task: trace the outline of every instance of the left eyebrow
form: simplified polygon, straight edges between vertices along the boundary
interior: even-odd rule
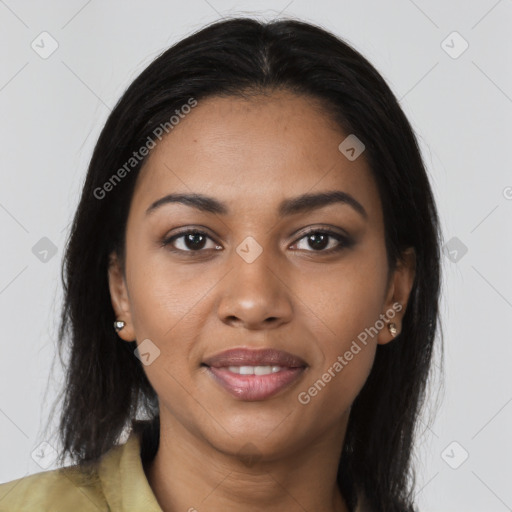
[[[367,220],[368,215],[362,204],[351,195],[342,191],[329,191],[327,192],[303,194],[294,198],[284,200],[279,207],[279,215],[283,217],[286,216],[313,210],[318,209],[331,204],[337,203],[346,204],[351,207]]]
[[[342,191],[328,191],[319,193],[307,193],[296,197],[283,200],[278,207],[278,212],[281,217],[288,216],[321,208],[331,204],[338,203],[345,204],[351,207],[364,218],[368,220],[368,215],[363,205],[351,195]],[[165,196],[159,199],[150,205],[146,211],[146,215],[150,214],[165,204],[178,203],[192,207],[200,211],[205,212],[223,215],[228,215],[230,211],[227,205],[212,197],[194,193],[182,194],[173,193]]]

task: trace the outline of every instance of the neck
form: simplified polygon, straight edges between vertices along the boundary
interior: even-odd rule
[[[147,479],[163,511],[170,512],[207,510],[211,512],[273,512],[314,510],[318,512],[349,512],[337,483],[338,465],[348,420],[348,414],[332,429],[316,439],[311,439],[300,448],[278,456],[258,453],[254,456],[240,456],[219,451],[205,439],[190,432],[170,414],[162,410],[160,418],[160,442],[156,457],[145,466]]]

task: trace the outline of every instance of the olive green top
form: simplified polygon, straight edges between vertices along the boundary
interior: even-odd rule
[[[162,512],[145,475],[140,454],[140,437],[132,432],[125,443],[114,447],[105,454],[96,465],[94,471],[87,473],[78,470],[73,466],[46,471],[24,477],[0,485],[0,512],[111,512]]]

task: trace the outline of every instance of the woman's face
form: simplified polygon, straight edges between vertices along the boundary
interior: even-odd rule
[[[283,92],[248,100],[231,97],[202,100],[152,151],[137,181],[127,223],[125,280],[115,263],[109,271],[111,294],[117,317],[128,324],[119,334],[125,340],[136,339],[144,358],[146,374],[159,397],[162,424],[187,433],[226,453],[236,453],[249,442],[260,455],[269,457],[292,452],[299,446],[330,436],[342,436],[351,405],[369,375],[378,343],[386,343],[393,339],[381,320],[388,318],[400,328],[414,272],[406,265],[389,274],[385,248],[383,219],[378,192],[363,154],[351,161],[337,148],[346,137],[310,99]],[[255,354],[256,349],[272,349],[293,355],[291,359],[280,353]],[[339,193],[338,200],[314,199],[315,195]],[[247,349],[218,358],[212,357],[231,349]],[[181,194],[182,200],[161,200],[170,194]],[[204,234],[186,236],[193,229]]]

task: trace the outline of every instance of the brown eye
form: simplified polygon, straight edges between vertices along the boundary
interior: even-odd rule
[[[310,252],[314,252],[329,253],[341,250],[352,245],[353,242],[348,237],[332,231],[315,229],[307,233],[295,244],[298,250],[304,250]]]
[[[212,240],[206,233],[200,231],[190,230],[172,236],[162,242],[163,246],[171,245],[173,249],[178,252],[200,252],[204,249],[220,249],[221,247]],[[210,247],[206,247],[209,240],[210,242]]]
[[[307,242],[312,249],[317,250],[323,250],[328,246],[329,242],[330,235],[322,233],[315,233],[307,236]]]
[[[204,248],[206,242],[206,238],[203,234],[197,233],[190,233],[183,236],[184,245],[191,250],[199,250]]]

